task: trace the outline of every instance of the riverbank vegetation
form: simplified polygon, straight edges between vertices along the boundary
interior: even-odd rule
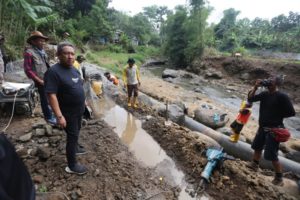
[[[129,57],[134,58],[136,62],[137,66],[141,66],[146,60],[147,59],[151,57],[158,57],[160,52],[159,48],[153,46],[143,47],[145,46],[136,47],[136,49],[135,53],[129,53],[123,50],[119,52],[112,51],[113,48],[117,48],[118,46],[119,45],[114,45],[117,47],[110,47],[112,46],[107,47],[103,46],[99,50],[99,47],[95,49],[91,48],[87,51],[86,56],[89,61],[107,69],[108,70],[119,76],[121,76],[123,68],[126,64]]]
[[[22,57],[22,50],[31,31],[38,30],[50,37],[50,43],[55,44],[64,39],[63,34],[67,31],[70,35],[69,40],[75,44],[86,54],[89,46],[101,46],[97,49],[104,52],[91,51],[87,57],[101,64],[107,64],[99,58],[110,52],[114,59],[118,60],[113,63],[108,63],[109,67],[120,64],[129,53],[139,61],[144,60],[139,58],[140,54],[144,56],[149,52],[140,50],[143,48],[154,47],[161,49],[161,55],[168,57],[175,67],[185,68],[190,65],[194,59],[202,56],[205,49],[214,49],[221,52],[230,53],[238,52],[245,54],[252,51],[263,50],[290,52],[300,52],[300,14],[291,12],[287,15],[280,15],[269,20],[258,18],[251,20],[246,18],[238,19],[240,11],[231,8],[224,11],[223,17],[218,24],[208,24],[207,19],[212,9],[204,0],[188,0],[185,6],[177,6],[173,11],[164,6],[154,6],[145,7],[142,12],[132,16],[109,7],[110,0],[0,0],[0,32],[6,36],[5,48],[11,60]],[[113,55],[119,53],[120,61]]]

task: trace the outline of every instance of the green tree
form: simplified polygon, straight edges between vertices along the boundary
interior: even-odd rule
[[[187,61],[185,54],[185,48],[187,47],[186,32],[184,25],[185,25],[188,15],[187,17],[188,12],[187,11],[184,7],[180,6],[179,6],[175,8],[175,14],[172,15],[168,17],[166,25],[166,38],[167,38],[165,42],[165,54],[169,57],[171,62],[177,67],[186,67],[188,62]]]
[[[231,8],[228,9],[223,11],[223,17],[219,23],[215,28],[215,34],[218,39],[223,39],[223,38],[226,33],[226,32],[231,31],[235,27],[236,21],[237,16],[240,14],[240,11],[236,11],[235,9]]]
[[[113,25],[113,31],[120,30],[125,33],[127,37],[131,39],[136,38],[139,42],[141,44],[149,44],[151,41],[151,44],[157,44],[156,40],[158,39],[158,33],[153,25],[150,21],[148,17],[143,13],[139,13],[136,15],[132,17],[118,11],[112,10],[112,12],[110,12],[109,18],[111,22]]]
[[[228,51],[232,51],[234,49],[239,47],[240,43],[236,33],[237,31],[236,23],[236,19],[240,12],[232,8],[225,10],[223,12],[224,15],[220,22],[216,25],[215,30],[215,35],[218,40],[220,40],[219,44],[222,44],[218,47],[222,50]]]
[[[153,5],[152,6],[146,7],[143,8],[143,14],[148,17],[149,20],[153,23],[155,27],[159,27],[164,23],[166,16],[172,12],[165,6],[161,6]]]
[[[37,28],[41,24],[45,22],[47,18],[46,17],[47,15],[51,16],[52,12],[51,5],[52,7],[52,2],[49,0],[43,0],[39,1],[35,0],[0,0],[0,27],[7,39],[7,43],[11,45],[18,46],[16,48],[20,48],[24,43],[25,39],[28,35],[28,32]]]
[[[204,6],[206,1],[202,0],[190,0],[190,14],[186,23],[186,27],[187,41],[188,45],[185,49],[186,60],[187,59],[190,64],[196,57],[200,57],[203,53],[205,42],[204,36],[205,36],[206,21],[209,14],[210,10]]]

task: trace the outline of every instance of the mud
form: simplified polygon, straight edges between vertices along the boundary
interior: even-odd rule
[[[236,160],[226,160],[220,168],[216,170],[212,177],[207,190],[204,192],[215,199],[295,199],[300,197],[300,196],[292,196],[298,193],[290,191],[290,193],[287,192],[286,188],[282,188],[274,186],[269,182],[266,182],[266,179],[261,172],[254,172],[247,168],[244,161]],[[157,118],[152,118],[143,123],[143,128],[157,140],[164,150],[166,150],[167,154],[175,160],[180,167],[187,175],[187,181],[195,187],[196,189],[201,179],[201,173],[207,162],[207,160],[203,154],[208,145],[199,138],[197,134],[175,124],[166,127],[163,122],[165,119]],[[295,188],[295,182],[293,182],[293,188]],[[284,182],[287,183],[288,179]],[[270,181],[271,178],[267,179]]]
[[[185,181],[185,176],[183,172],[179,170],[172,159],[168,156],[164,150],[142,127],[142,121],[136,118],[130,113],[123,108],[115,104],[112,108],[108,109],[104,105],[102,111],[104,119],[110,126],[114,127],[114,130],[118,135],[123,143],[127,145],[129,149],[134,155],[137,159],[148,167],[154,168],[157,173],[160,177],[160,181],[165,181],[169,184],[175,187],[175,186],[181,189],[178,199],[185,200],[192,199],[186,191],[187,185]],[[103,104],[102,100],[100,103]],[[148,114],[148,118],[150,117]]]
[[[254,172],[245,166],[248,163],[237,159],[235,160],[226,160],[222,166],[215,171],[209,184],[208,188],[204,193],[200,193],[200,195],[208,196],[209,199],[296,199],[300,198],[300,195],[297,190],[296,180],[300,178],[298,175],[290,174],[288,173],[284,175],[284,187],[274,186],[271,182],[274,175],[272,171],[260,169],[258,172]],[[165,125],[165,119],[157,115],[150,109],[141,105],[138,109],[128,109],[133,115],[143,120],[142,128],[145,129],[166,152],[168,156],[174,160],[178,168],[184,172],[186,176],[186,182],[191,186],[185,189],[193,194],[201,179],[201,173],[207,163],[207,159],[203,154],[207,148],[211,146],[211,143],[206,143],[198,134],[176,124]],[[116,100],[120,105],[127,109],[126,100],[123,96]],[[149,118],[144,118],[143,116],[150,114],[154,117]]]

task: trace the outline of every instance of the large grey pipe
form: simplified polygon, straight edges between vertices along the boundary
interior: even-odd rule
[[[185,126],[192,130],[197,131],[210,137],[217,141],[224,149],[227,153],[231,155],[242,159],[243,160],[248,160],[248,161],[252,159],[253,151],[250,146],[250,145],[244,142],[240,141],[237,143],[233,143],[229,141],[229,137],[214,130],[196,121],[189,117],[185,116],[184,118],[184,122],[183,122]],[[292,172],[296,174],[300,174],[300,164],[294,161],[285,158],[279,155],[279,159],[282,165],[285,172]],[[260,163],[263,168],[272,168],[271,162],[266,160],[262,159]]]

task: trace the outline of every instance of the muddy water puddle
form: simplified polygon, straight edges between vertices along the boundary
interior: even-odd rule
[[[178,186],[182,189],[178,199],[182,200],[197,199],[193,198],[185,191],[188,185],[185,181],[185,176],[183,172],[177,168],[175,163],[158,144],[146,131],[142,129],[142,121],[136,119],[133,115],[111,101],[102,99],[98,103],[100,104],[97,106],[101,111],[97,115],[104,119],[104,121],[114,128],[114,130],[118,135],[124,144],[126,144],[131,152],[135,155],[136,158],[146,166],[154,168],[160,177],[160,181],[167,181],[170,185],[174,186]],[[205,200],[211,199],[204,196],[199,199]]]

